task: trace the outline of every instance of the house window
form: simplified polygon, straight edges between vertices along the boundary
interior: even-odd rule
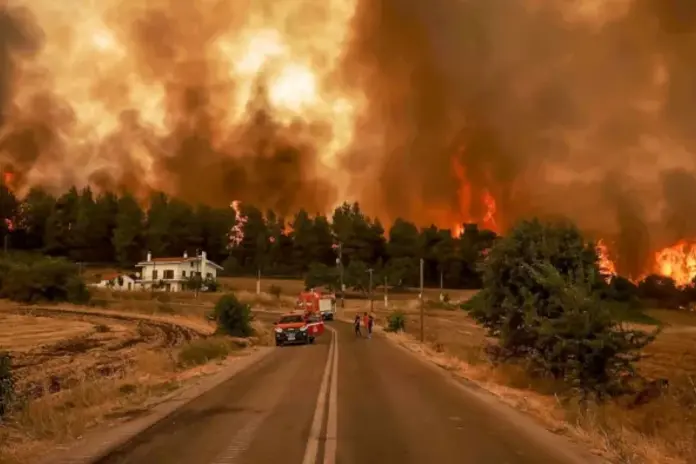
[[[152,279],[155,280],[158,278],[158,272],[156,269],[152,271]]]
[[[186,271],[182,271],[182,278],[186,278]]]
[[[190,267],[193,268],[194,267],[194,263],[193,260],[190,264]]]
[[[164,273],[164,279],[174,279],[174,271],[172,270],[165,270]]]
[[[206,277],[210,279],[211,277],[212,279],[212,273],[208,272],[206,275]]]
[[[201,272],[195,272],[195,274],[197,277],[201,277],[202,276]]]

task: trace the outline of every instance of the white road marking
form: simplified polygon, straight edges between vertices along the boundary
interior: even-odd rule
[[[333,362],[329,394],[328,416],[326,434],[326,440],[324,450],[324,464],[335,464],[337,451],[337,386],[338,364],[338,333],[334,331],[334,338],[336,345],[333,355]]]
[[[324,419],[324,414],[327,398],[327,393],[331,369],[335,354],[338,348],[337,343],[337,334],[333,329],[329,328],[332,333],[331,343],[319,391],[311,428],[302,464],[315,464],[317,459],[318,450],[321,431]]]

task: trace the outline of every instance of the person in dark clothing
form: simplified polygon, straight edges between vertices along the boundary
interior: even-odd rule
[[[360,324],[361,326],[360,317],[357,313],[355,317],[354,324],[355,332],[356,336],[362,336],[361,331]]]
[[[373,314],[370,314],[368,320],[367,333],[368,339],[371,339],[372,332],[374,324],[374,318]]]

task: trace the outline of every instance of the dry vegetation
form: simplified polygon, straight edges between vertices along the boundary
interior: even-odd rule
[[[11,352],[21,402],[0,429],[0,462],[16,464],[34,462],[36,456],[47,449],[80,436],[86,431],[100,424],[120,422],[144,413],[167,393],[173,392],[198,377],[220,371],[225,358],[247,354],[252,346],[269,344],[269,329],[262,322],[255,322],[258,336],[251,339],[212,336],[214,325],[201,316],[212,310],[214,299],[208,294],[193,302],[185,295],[177,301],[166,302],[174,309],[162,311],[160,300],[137,300],[138,294],[130,294],[130,301],[122,294],[117,300],[102,294],[110,309],[78,307],[66,305],[43,308],[23,308],[7,302],[0,303],[0,349]]]
[[[671,385],[667,393],[643,406],[629,407],[630,399],[591,408],[581,413],[576,403],[564,400],[557,385],[537,379],[533,379],[520,367],[508,365],[493,365],[485,354],[484,347],[491,342],[480,327],[462,311],[428,309],[425,321],[425,345],[418,344],[420,326],[417,301],[399,306],[407,315],[406,334],[387,334],[393,340],[462,378],[471,381],[487,390],[504,402],[535,417],[551,431],[569,436],[588,445],[593,451],[606,457],[614,462],[659,464],[696,462],[696,331],[696,315],[660,310],[649,311],[650,315],[662,321],[666,327],[656,341],[645,350],[646,358],[639,363],[640,372],[650,378],[668,378]],[[376,306],[378,319],[385,320],[388,313],[380,306]],[[363,310],[363,306],[347,308],[346,317],[350,317],[357,310]]]

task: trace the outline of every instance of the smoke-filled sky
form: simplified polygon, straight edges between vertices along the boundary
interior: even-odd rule
[[[696,191],[696,3],[679,0],[215,0],[184,2],[176,0],[94,0],[90,1],[0,0],[0,168],[14,172],[19,192],[37,184],[59,191],[74,184],[145,193],[156,188],[193,200],[225,205],[235,198],[288,213],[300,207],[324,212],[344,200],[359,200],[368,212],[389,221],[398,216],[447,227],[466,220],[482,220],[495,199],[495,224],[501,228],[528,214],[563,215],[616,244],[620,270],[637,273],[645,267],[650,251],[696,235],[696,215],[691,214]]]

